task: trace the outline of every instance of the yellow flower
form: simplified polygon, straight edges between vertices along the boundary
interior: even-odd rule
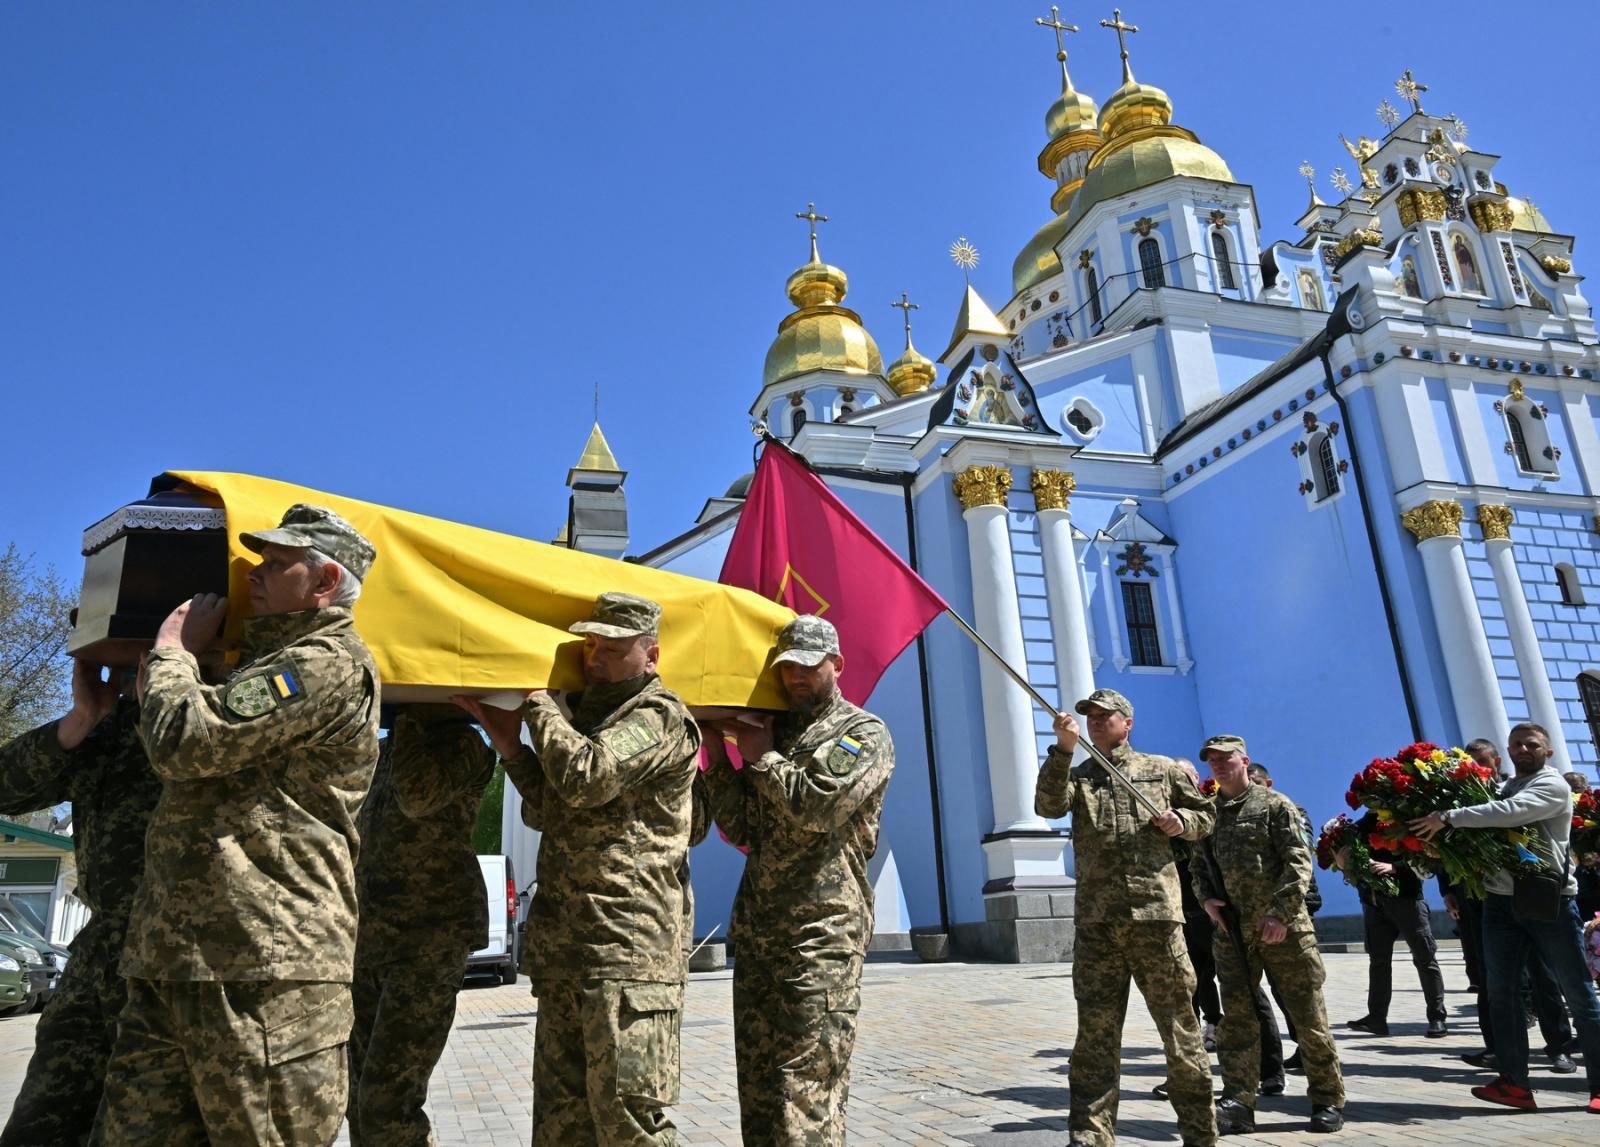
[[[1394,814],[1392,811],[1384,809],[1375,809],[1374,811],[1377,817],[1381,820],[1392,820]]]
[[[1443,749],[1436,749],[1430,756],[1430,760],[1436,764],[1444,764],[1448,759],[1448,755]]]

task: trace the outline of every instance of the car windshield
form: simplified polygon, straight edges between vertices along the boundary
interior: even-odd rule
[[[48,941],[42,932],[42,922],[37,921],[26,905],[17,901],[8,893],[0,893],[0,931],[14,933],[31,942],[48,945]]]

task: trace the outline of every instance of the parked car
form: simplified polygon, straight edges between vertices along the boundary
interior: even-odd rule
[[[47,970],[46,984],[42,994],[33,1006],[41,1009],[54,994],[58,982],[66,967],[70,954],[66,948],[53,944],[39,931],[32,918],[18,908],[8,896],[0,895],[0,936],[19,942],[35,952]]]
[[[511,857],[502,855],[479,855],[478,860],[483,877],[489,912],[489,940],[487,945],[469,955],[466,974],[491,973],[498,975],[503,984],[514,984],[517,980],[521,953],[520,934],[518,929],[519,901]]]
[[[23,996],[18,1003],[8,1003],[9,995],[0,994],[0,1016],[20,1014],[41,1006],[53,989],[54,978],[52,969],[38,948],[26,943],[14,933],[0,930],[0,956],[5,957],[7,963],[17,965],[17,973],[22,979]],[[0,971],[11,974],[4,964],[0,964]]]
[[[8,1016],[24,1010],[31,1005],[29,976],[24,963],[7,949],[0,948],[0,1016]]]

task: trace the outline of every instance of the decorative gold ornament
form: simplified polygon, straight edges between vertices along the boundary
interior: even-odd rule
[[[1510,540],[1510,527],[1514,517],[1512,509],[1506,505],[1492,505],[1480,504],[1477,508],[1477,518],[1486,540]]]
[[[1539,260],[1541,266],[1548,272],[1553,275],[1570,273],[1572,266],[1570,259],[1556,255],[1543,255]]]
[[[1334,248],[1334,254],[1336,258],[1342,258],[1359,247],[1363,246],[1382,247],[1382,236],[1380,231],[1375,228],[1366,228],[1352,232],[1337,243]]]
[[[1395,81],[1395,88],[1401,98],[1411,103],[1415,114],[1421,114],[1422,110],[1419,98],[1420,93],[1429,91],[1429,86],[1418,82],[1414,79],[1411,69],[1407,68],[1401,77]]]
[[[1469,212],[1480,232],[1510,231],[1514,216],[1513,209],[1506,204],[1485,200],[1478,200],[1469,204]]]
[[[1057,58],[1061,66],[1064,85],[1070,85],[1066,64],[1067,56],[1065,49],[1064,33],[1076,33],[1080,31],[1078,26],[1061,23],[1059,9],[1057,5],[1051,5],[1051,17],[1048,21],[1042,18],[1035,18],[1035,25],[1052,29],[1055,34],[1057,45]]]
[[[1134,222],[1132,230],[1142,237],[1149,235],[1154,228],[1154,222],[1149,216],[1143,216]]]
[[[1459,537],[1463,511],[1459,501],[1433,500],[1421,504],[1401,514],[1403,526],[1414,534],[1419,543],[1437,537]]]
[[[1510,382],[1508,389],[1509,398],[1513,402],[1521,402],[1525,401],[1524,385],[1521,379],[1514,377]]]
[[[1447,130],[1450,137],[1458,142],[1465,142],[1468,136],[1468,126],[1456,116],[1452,115]]]
[[[966,273],[975,268],[979,262],[979,253],[976,247],[964,236],[960,236],[956,242],[951,245],[949,251],[952,261]]]
[[[1080,251],[1078,259],[1078,266],[1082,269],[1087,269],[1092,265],[1093,257],[1091,250],[1086,248]]]
[[[1336,166],[1331,173],[1330,182],[1340,194],[1348,196],[1353,189],[1353,185],[1341,166]]]
[[[1030,484],[1035,500],[1037,510],[1068,510],[1070,497],[1076,487],[1075,476],[1069,471],[1039,470],[1032,471]]]
[[[1216,209],[1211,212],[1208,217],[1210,223],[1214,226],[1221,227],[1226,225],[1228,221],[1226,214],[1221,209]]]
[[[1391,129],[1397,125],[1402,118],[1400,112],[1385,97],[1377,107],[1376,114],[1382,124],[1387,128]]]
[[[1139,32],[1139,27],[1122,22],[1120,8],[1114,8],[1112,20],[1101,19],[1100,26],[1115,30],[1118,37],[1123,73],[1123,85],[1133,84],[1134,80],[1129,61],[1129,55],[1126,45],[1125,34]]]
[[[953,490],[964,510],[990,505],[1005,507],[1012,482],[1012,475],[1007,467],[995,465],[973,465],[960,472],[953,481]]]
[[[1409,228],[1420,220],[1441,221],[1445,218],[1448,202],[1443,193],[1437,190],[1412,188],[1402,192],[1397,198],[1396,203],[1401,226]]]

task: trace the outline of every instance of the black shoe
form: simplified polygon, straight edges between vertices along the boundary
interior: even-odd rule
[[[1559,1074],[1571,1074],[1576,1072],[1577,1066],[1571,1057],[1563,1051],[1551,1057],[1550,1071]]]
[[[1385,1036],[1389,1035],[1389,1027],[1386,1020],[1379,1020],[1369,1016],[1364,1016],[1356,1020],[1348,1021],[1345,1026],[1350,1029],[1374,1035]]]
[[[1164,1081],[1152,1088],[1152,1094],[1157,1098],[1164,1100],[1169,1100],[1169,1081]]]
[[[1494,1053],[1486,1049],[1482,1051],[1462,1056],[1462,1060],[1472,1066],[1489,1070],[1497,1070],[1497,1061]]]
[[[1296,1052],[1284,1061],[1284,1071],[1288,1073],[1297,1074],[1304,1074],[1304,1070],[1300,1051],[1296,1049]]]
[[[1233,1099],[1225,1098],[1216,1103],[1216,1120],[1219,1135],[1255,1133],[1256,1128],[1254,1111]]]
[[[1266,1096],[1275,1096],[1282,1095],[1285,1090],[1285,1077],[1280,1074],[1275,1076],[1261,1079],[1259,1086],[1259,1094]]]
[[[1430,1020],[1425,1034],[1426,1038],[1434,1039],[1443,1038],[1448,1035],[1448,1029],[1446,1021],[1442,1019]]]
[[[1344,1117],[1340,1108],[1326,1105],[1315,1105],[1307,1129],[1314,1133],[1332,1133],[1341,1130],[1344,1126]]]

